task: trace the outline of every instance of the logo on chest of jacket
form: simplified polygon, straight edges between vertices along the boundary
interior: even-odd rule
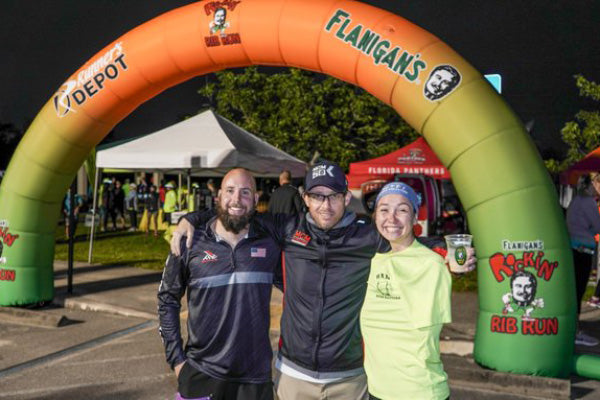
[[[217,255],[207,250],[204,251],[205,255],[202,260],[202,263],[212,262],[217,261],[218,258]]]
[[[311,239],[311,237],[307,234],[298,230],[295,233],[291,240],[292,242],[303,246],[307,246]]]

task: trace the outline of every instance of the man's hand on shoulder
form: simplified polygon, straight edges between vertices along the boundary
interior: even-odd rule
[[[192,240],[195,228],[185,218],[181,218],[174,232],[173,232],[170,244],[171,252],[178,257],[181,256],[181,241],[183,236],[186,236],[186,247],[190,248],[192,244]]]

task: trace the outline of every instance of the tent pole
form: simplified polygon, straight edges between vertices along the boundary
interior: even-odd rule
[[[176,193],[178,194],[177,197],[177,202],[178,210],[181,210],[182,206],[181,201],[181,197],[180,195],[182,191],[182,175],[183,174],[179,173],[178,178],[178,189]]]
[[[89,251],[88,258],[88,263],[92,263],[93,242],[95,230],[95,217],[97,212],[96,207],[97,209],[97,195],[99,175],[100,169],[96,167],[94,184],[93,201],[93,207],[91,228],[90,235]]]
[[[185,199],[187,206],[188,211],[191,210],[192,203],[194,200],[194,196],[192,196],[192,171],[189,167],[187,170],[188,191],[188,193],[186,199]],[[196,207],[194,204],[194,209],[196,209]]]
[[[190,192],[191,188],[191,169],[187,169],[187,185],[188,193]]]

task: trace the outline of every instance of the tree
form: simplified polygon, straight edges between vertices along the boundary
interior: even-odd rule
[[[351,162],[379,156],[394,150],[415,139],[419,134],[402,120],[394,110],[361,89],[333,78],[293,68],[284,72],[269,74],[261,72],[257,67],[250,67],[241,72],[224,71],[216,74],[217,80],[199,90],[200,94],[209,98],[218,113],[282,150],[287,152],[304,161],[310,161],[317,150],[323,158],[339,163],[344,169]]]
[[[567,144],[568,148],[565,159],[561,161],[554,159],[546,160],[546,165],[550,172],[555,173],[561,172],[584,157],[588,153],[600,146],[600,110],[591,111],[581,110],[575,116],[575,120],[567,122],[561,130],[561,135],[563,142]],[[595,101],[600,101],[600,85],[588,80],[581,75],[576,75],[574,78],[579,91],[579,95]]]

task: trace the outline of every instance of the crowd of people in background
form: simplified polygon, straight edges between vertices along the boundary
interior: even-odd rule
[[[173,213],[180,211],[194,211],[200,209],[213,209],[215,205],[220,179],[210,178],[192,182],[188,191],[187,183],[179,187],[173,180],[162,181],[158,186],[145,177],[138,178],[136,182],[129,178],[120,179],[114,176],[104,178],[98,188],[97,205],[98,227],[101,232],[126,230],[132,232],[142,229],[147,235],[153,234],[156,238],[163,222],[174,225]],[[279,178],[279,186],[273,179],[263,179],[260,183],[258,212],[266,212],[268,208],[276,205],[283,201],[291,201],[294,207],[302,207],[297,189],[293,186],[290,171],[284,171]],[[75,195],[76,205],[74,209],[74,233],[80,214],[89,213],[93,210],[93,191],[91,187],[86,195]],[[70,206],[69,190],[65,196],[62,208],[65,228],[65,237],[69,238],[69,214]],[[147,219],[143,222],[142,218],[145,214]],[[288,196],[292,196],[292,200],[287,200]]]

